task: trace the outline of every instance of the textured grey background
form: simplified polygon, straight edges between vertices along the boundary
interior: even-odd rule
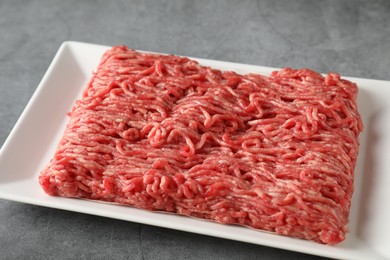
[[[248,1],[95,1],[12,1],[0,0],[0,146],[2,145],[40,81],[63,40],[72,40],[109,45],[124,44],[136,49],[276,67],[308,67],[322,72],[339,71],[342,75],[390,80],[390,1],[316,1],[310,0],[290,1],[286,0]],[[0,200],[0,259],[314,259],[322,259],[318,257],[265,247],[132,223]]]

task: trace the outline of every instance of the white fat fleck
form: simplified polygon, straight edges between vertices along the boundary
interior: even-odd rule
[[[103,175],[108,176],[113,176],[114,174],[115,173],[110,171],[107,171],[103,172]]]

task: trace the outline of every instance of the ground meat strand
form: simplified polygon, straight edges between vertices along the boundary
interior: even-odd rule
[[[222,71],[202,66],[195,61],[182,57],[140,53],[123,46],[117,46],[106,52],[82,96],[70,113],[70,120],[53,159],[41,173],[39,180],[45,192],[51,195],[109,201],[149,210],[159,210],[213,220],[220,223],[245,225],[254,228],[328,244],[334,244],[344,240],[353,188],[354,170],[359,146],[358,137],[362,129],[362,122],[357,111],[357,86],[334,73],[324,76],[307,69],[295,70],[288,68],[273,72],[269,77],[253,74],[242,75],[229,71]]]

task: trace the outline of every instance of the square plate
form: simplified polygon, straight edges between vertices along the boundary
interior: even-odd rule
[[[45,194],[38,183],[38,175],[51,158],[63,133],[68,119],[66,114],[80,96],[91,76],[92,70],[96,68],[103,53],[111,47],[77,42],[65,42],[61,46],[44,77],[0,151],[0,198],[49,207],[118,219],[185,231],[240,241],[339,259],[390,259],[390,249],[388,245],[390,239],[390,209],[388,201],[390,197],[390,161],[387,157],[390,152],[390,135],[387,131],[390,127],[390,82],[356,78],[346,78],[358,84],[359,88],[359,110],[363,118],[365,128],[361,136],[361,146],[355,174],[355,191],[353,196],[348,235],[345,241],[335,246],[328,246],[309,241],[286,237],[267,232],[257,231],[244,227],[220,224],[182,216],[148,211],[128,207],[77,199],[51,197]],[[242,74],[252,72],[267,75],[276,68],[256,66],[202,59],[196,59],[203,65],[210,66],[223,70],[232,70]]]

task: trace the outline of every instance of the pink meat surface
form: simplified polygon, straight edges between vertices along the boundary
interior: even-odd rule
[[[357,110],[357,86],[334,73],[324,76],[307,69],[295,70],[287,68],[274,72],[268,77],[255,74],[240,75],[230,71],[222,71],[203,66],[191,59],[170,55],[145,54],[118,45],[106,52],[83,94],[72,109],[68,125],[52,160],[40,174],[39,182],[48,195],[91,199],[118,203],[144,209],[164,211],[206,219],[226,224],[237,224],[328,244],[335,244],[344,240],[353,190],[354,172],[359,146],[358,136],[362,129],[362,122]]]

